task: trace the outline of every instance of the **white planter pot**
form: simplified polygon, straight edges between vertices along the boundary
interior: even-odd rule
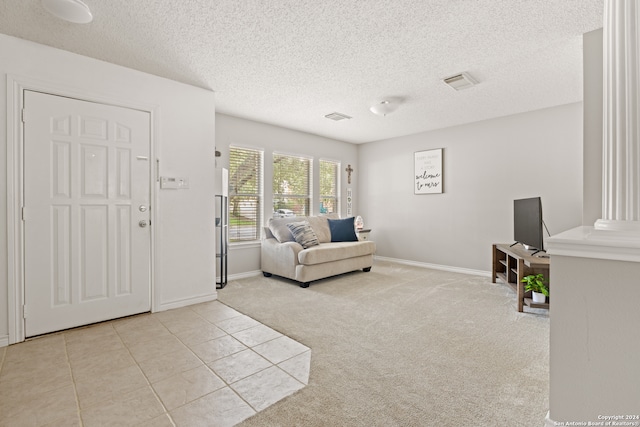
[[[543,293],[533,292],[532,290],[532,299],[534,303],[544,303],[546,302],[546,298],[544,294]]]

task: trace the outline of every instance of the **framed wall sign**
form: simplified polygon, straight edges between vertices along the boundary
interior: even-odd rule
[[[414,194],[426,194],[443,193],[443,178],[442,161],[443,149],[434,149],[432,150],[422,151],[414,153]]]

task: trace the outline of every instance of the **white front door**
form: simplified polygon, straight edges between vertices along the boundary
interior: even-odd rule
[[[150,173],[150,115],[146,112],[25,90],[24,101],[24,236],[25,332],[27,337],[143,312],[150,311],[150,233],[149,229]]]

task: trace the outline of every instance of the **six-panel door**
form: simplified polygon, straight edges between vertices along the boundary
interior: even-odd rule
[[[150,179],[149,172],[150,118],[147,112],[29,91],[25,91],[24,160],[25,325],[27,337],[143,312],[150,310],[150,234],[148,226],[142,227],[141,221],[149,222]]]

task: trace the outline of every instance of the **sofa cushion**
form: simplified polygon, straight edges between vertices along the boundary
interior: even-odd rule
[[[270,218],[268,222],[268,226],[271,232],[278,242],[282,243],[295,240],[290,230],[287,226],[288,223],[296,222],[301,220],[301,218],[295,217],[285,217],[283,218]]]
[[[355,232],[354,222],[355,218],[353,217],[342,219],[328,219],[328,223],[331,235],[331,242],[348,242],[359,241]]]
[[[331,235],[328,224],[327,219],[334,218],[338,218],[338,214],[328,214],[319,216],[297,217],[269,218],[268,227],[272,235],[281,243],[295,240],[290,230],[286,224],[306,220],[314,231],[320,243],[327,243],[331,241]]]
[[[302,221],[298,222],[294,222],[285,224],[290,230],[296,242],[304,248],[308,248],[319,244],[318,239],[314,231],[307,221]]]
[[[298,262],[303,265],[313,265],[372,254],[375,253],[376,246],[374,242],[370,241],[357,241],[355,242],[345,242],[325,243],[302,250],[298,254]]]
[[[307,218],[310,225],[312,227],[318,238],[319,243],[327,243],[331,241],[331,236],[326,216],[312,216]]]

